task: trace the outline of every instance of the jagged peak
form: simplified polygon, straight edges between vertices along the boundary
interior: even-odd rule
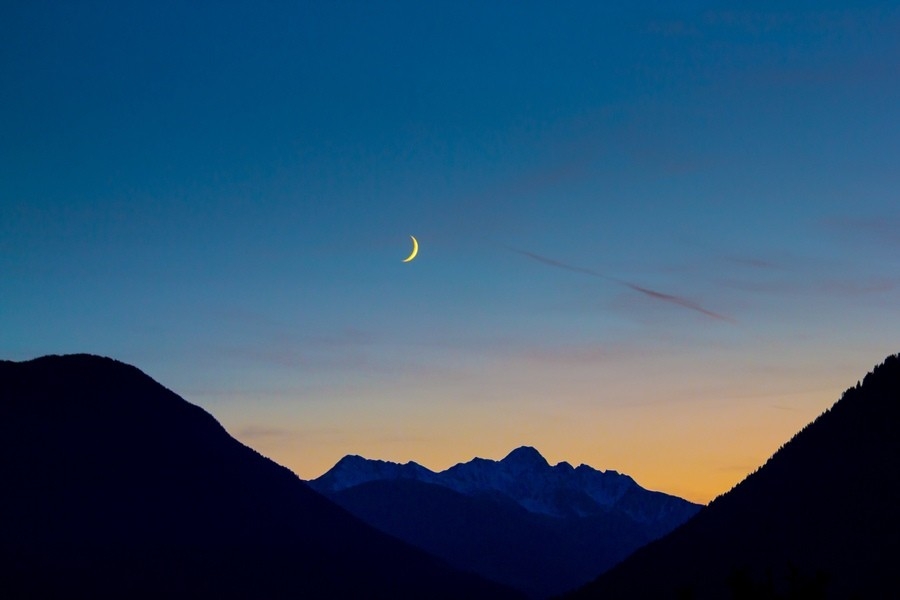
[[[414,461],[409,461],[402,463],[377,459],[372,459],[356,454],[348,454],[341,458],[330,471],[338,471],[346,469],[362,469],[370,471],[381,471],[385,469],[396,470],[401,473],[413,471],[418,472],[431,472],[430,470]]]
[[[361,463],[365,462],[369,462],[369,459],[355,454],[348,454],[343,457],[337,462],[335,466]]]
[[[310,483],[315,489],[328,493],[334,493],[372,481],[414,480],[439,485],[465,495],[475,495],[487,493],[505,496],[530,512],[560,517],[576,514],[585,515],[614,507],[626,491],[638,488],[638,492],[645,492],[629,477],[611,470],[604,472],[583,464],[576,468],[564,461],[552,467],[534,446],[522,446],[513,450],[500,461],[476,457],[465,463],[459,463],[443,471],[436,473],[412,461],[404,464],[368,459],[353,455],[347,456],[329,472]],[[622,507],[631,518],[647,520],[645,515],[632,515],[630,507]]]

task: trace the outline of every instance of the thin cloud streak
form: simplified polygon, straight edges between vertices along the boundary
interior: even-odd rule
[[[713,319],[735,323],[733,318],[713,312],[692,301],[682,297],[657,291],[589,269],[572,265],[546,257],[528,251],[506,246],[509,250],[547,265],[562,269],[595,277],[616,283],[652,298],[681,306],[701,313]]]
[[[893,247],[900,244],[900,215],[886,215],[867,218],[835,217],[824,219],[821,223],[831,232],[853,241],[880,242]]]
[[[729,262],[744,266],[759,269],[780,269],[779,265],[771,261],[759,258],[736,256],[726,256],[725,259]]]

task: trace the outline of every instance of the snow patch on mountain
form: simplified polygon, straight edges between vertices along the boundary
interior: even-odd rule
[[[443,486],[466,495],[492,494],[506,497],[530,512],[562,518],[591,516],[615,511],[624,513],[637,522],[646,523],[664,522],[679,514],[693,514],[699,507],[682,499],[642,488],[630,477],[612,470],[602,471],[584,464],[574,467],[564,461],[552,467],[535,448],[524,446],[514,450],[500,461],[478,458],[437,473],[414,462],[402,464],[353,456],[344,457],[327,473],[309,484],[322,493],[332,493],[371,481],[411,479]]]

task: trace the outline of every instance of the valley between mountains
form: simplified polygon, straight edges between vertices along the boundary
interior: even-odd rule
[[[672,530],[695,514],[702,507],[670,495],[643,489],[631,477],[612,471],[599,471],[585,464],[575,467],[563,462],[551,467],[535,448],[521,446],[499,461],[477,458],[437,473],[413,462],[398,464],[348,455],[310,485],[364,521],[434,555],[463,570],[470,571],[526,592],[531,598],[545,598],[583,585],[640,547]]]
[[[499,461],[477,458],[436,473],[415,463],[397,464],[348,455],[315,481],[307,482],[231,437],[209,413],[176,395],[133,366],[93,355],[66,355],[0,364],[0,598],[338,598],[539,599],[561,594],[566,598],[897,598],[895,561],[900,549],[900,355],[891,355],[737,486],[705,507],[643,488],[626,475],[585,465],[549,464],[534,447],[520,447]]]

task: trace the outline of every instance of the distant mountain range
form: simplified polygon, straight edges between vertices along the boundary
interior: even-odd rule
[[[551,467],[535,448],[521,446],[499,461],[477,458],[437,473],[411,461],[405,465],[348,455],[310,485],[368,523],[446,560],[451,564],[525,591],[532,597],[543,598],[572,589],[587,582],[646,543],[672,530],[697,512],[700,506],[669,495],[644,489],[627,476],[613,471],[599,471],[587,465],[575,467],[563,462]]]
[[[854,387],[847,390],[840,400],[781,448],[763,466],[671,534],[643,548],[579,592],[566,597],[570,600],[652,598],[900,598],[900,580],[897,576],[897,559],[900,555],[900,355],[891,356]]]
[[[460,571],[365,524],[311,489],[294,474],[234,440],[208,413],[175,395],[137,369],[114,360],[86,355],[46,357],[21,363],[0,362],[0,598],[416,598],[517,598],[519,593]]]

